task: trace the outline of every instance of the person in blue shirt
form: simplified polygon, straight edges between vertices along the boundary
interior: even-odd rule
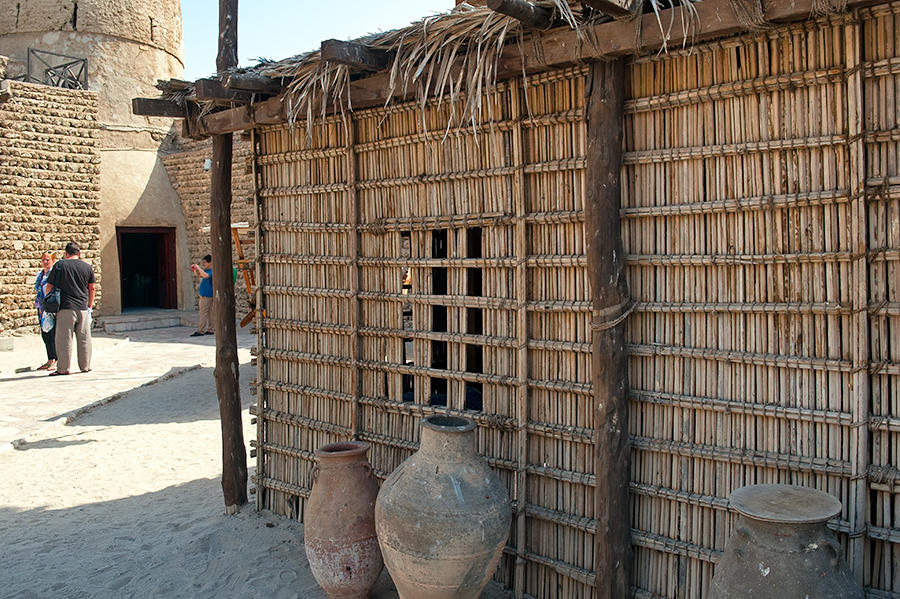
[[[194,264],[190,267],[194,275],[201,279],[198,291],[199,299],[199,323],[197,331],[191,334],[192,337],[214,334],[214,328],[212,318],[213,296],[211,255],[207,254],[203,258],[200,265]]]

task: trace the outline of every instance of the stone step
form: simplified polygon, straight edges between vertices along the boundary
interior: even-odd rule
[[[167,318],[151,318],[131,321],[108,323],[103,323],[103,330],[108,333],[118,333],[139,330],[166,328],[181,326],[181,317],[169,317]]]
[[[138,330],[142,330],[177,327],[182,326],[192,326],[196,317],[195,313],[175,310],[154,310],[149,311],[97,317],[94,326],[108,333],[121,333]]]

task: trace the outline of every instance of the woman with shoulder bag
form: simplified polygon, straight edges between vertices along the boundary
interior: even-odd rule
[[[41,257],[42,270],[37,273],[34,285],[36,293],[35,306],[38,312],[42,339],[45,345],[48,360],[36,369],[40,370],[51,370],[55,369],[57,358],[55,343],[55,315],[44,310],[45,284],[55,261],[55,256],[49,252],[45,252]]]

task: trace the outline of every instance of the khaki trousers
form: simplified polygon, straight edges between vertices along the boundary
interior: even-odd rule
[[[202,333],[210,332],[214,332],[214,326],[212,318],[213,297],[207,297],[199,296],[199,320],[198,331]]]
[[[82,310],[65,309],[57,311],[56,320],[56,329],[57,371],[62,372],[69,372],[71,363],[72,337],[73,331],[76,339],[77,358],[79,369],[85,371],[91,369],[91,310]]]

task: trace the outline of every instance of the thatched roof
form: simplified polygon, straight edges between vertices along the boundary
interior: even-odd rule
[[[457,114],[460,122],[473,121],[480,112],[481,93],[496,82],[497,61],[505,45],[509,43],[522,43],[528,32],[517,19],[497,13],[486,7],[461,3],[449,12],[428,17],[405,28],[368,36],[356,40],[370,47],[392,53],[388,102],[395,97],[406,97],[413,92],[421,103],[430,97],[445,97],[455,108],[459,100],[464,101]],[[288,91],[292,115],[310,121],[315,117],[317,109],[324,113],[328,100],[340,110],[353,108],[346,89],[351,74],[347,66],[322,61],[320,51],[314,51],[285,60],[257,65],[253,70],[268,77],[282,77],[290,79]],[[576,29],[585,23],[611,19],[575,3],[571,6],[564,0],[544,0],[536,3],[554,11],[556,23]]]
[[[392,57],[388,67],[390,74],[386,104],[398,98],[415,97],[422,105],[429,98],[446,98],[452,107],[454,126],[475,125],[480,117],[483,93],[497,83],[498,61],[504,48],[511,44],[527,45],[536,32],[524,26],[519,20],[495,12],[485,6],[474,6],[464,2],[448,12],[427,17],[404,28],[365,36],[356,41],[370,48],[389,52]],[[362,76],[344,65],[322,60],[320,50],[315,50],[277,61],[262,61],[250,68],[234,69],[234,73],[252,73],[281,81],[285,87],[285,100],[289,119],[311,122],[331,110],[341,111],[353,109],[348,85],[351,79]],[[553,26],[573,29],[589,45],[591,26],[613,19],[579,2],[560,0],[539,0],[532,4],[553,11]],[[190,97],[191,87],[183,82],[159,82],[166,98],[181,102]],[[662,31],[674,27],[686,32],[692,27],[693,8],[689,1],[682,5],[682,23],[658,23]],[[646,0],[644,11],[657,11],[678,0]],[[203,104],[203,113],[212,110],[213,106]]]

